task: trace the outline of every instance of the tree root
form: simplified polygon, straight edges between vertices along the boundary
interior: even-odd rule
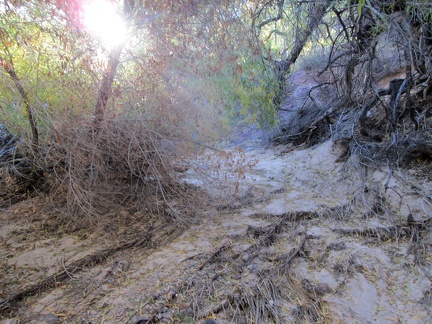
[[[277,269],[277,270],[279,273],[283,273],[287,271],[288,268],[295,256],[299,254],[299,253],[303,248],[307,238],[306,230],[304,236],[302,239],[299,245],[293,250],[289,253],[284,262],[279,265]]]
[[[198,268],[198,270],[202,270],[207,264],[211,262],[215,259],[224,251],[233,247],[230,245],[223,245],[217,249],[202,265]]]
[[[422,221],[415,221],[411,215],[409,215],[406,224],[399,225],[379,228],[372,228],[354,229],[356,228],[348,229],[334,229],[333,231],[340,234],[346,235],[357,236],[361,236],[371,238],[377,238],[381,241],[385,241],[393,239],[398,238],[409,236],[411,241],[415,242],[419,241],[421,237],[421,233],[429,228],[432,224],[432,218],[427,219]]]
[[[172,236],[175,231],[170,228],[160,235],[156,240],[152,240],[152,234],[150,231],[141,235],[140,237],[126,242],[117,246],[105,249],[94,254],[85,257],[69,265],[63,265],[62,270],[29,287],[22,290],[0,301],[0,313],[8,311],[14,311],[17,307],[18,302],[27,297],[42,293],[54,287],[60,283],[71,278],[75,274],[86,268],[102,263],[115,254],[132,248],[142,248],[154,246],[164,242],[167,236]]]
[[[377,238],[381,241],[386,241],[398,237],[406,236],[407,234],[406,230],[409,230],[406,228],[395,226],[390,227],[380,228],[348,229],[334,229],[333,231],[340,234],[354,236],[359,236],[371,238]]]

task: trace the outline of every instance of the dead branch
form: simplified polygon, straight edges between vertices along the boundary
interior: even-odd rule
[[[197,318],[199,319],[203,319],[211,316],[212,315],[217,314],[223,310],[227,307],[234,302],[235,298],[233,295],[229,295],[218,304],[214,306],[209,310],[203,311],[199,313],[198,312]]]
[[[393,127],[395,127],[397,123],[397,106],[399,102],[400,98],[401,95],[405,88],[408,79],[403,80],[399,79],[398,79],[390,81],[390,85],[391,97],[390,103],[391,111],[391,120]]]
[[[58,272],[35,284],[13,295],[8,297],[0,302],[0,312],[2,312],[15,307],[16,303],[22,300],[26,297],[36,295],[48,290],[57,284],[67,279],[72,275],[82,270],[87,267],[96,265],[105,261],[109,257],[118,252],[137,246],[141,247],[150,246],[152,242],[149,235],[145,237],[133,240],[116,247],[106,249],[85,257],[68,266],[64,266],[62,271]]]
[[[393,169],[389,159],[387,159],[387,161],[389,168],[389,174],[386,182],[384,187],[385,189],[385,191],[387,191],[390,180],[393,173]]]
[[[399,238],[408,235],[409,228],[402,226],[391,226],[389,227],[378,228],[350,229],[345,229],[341,228],[332,230],[337,233],[345,235],[355,236],[359,236],[371,238],[377,238],[381,241],[386,241],[392,239]]]
[[[259,30],[260,30],[265,26],[273,22],[275,22],[281,19],[282,19],[283,13],[283,8],[285,1],[283,0],[278,0],[277,3],[278,11],[276,16],[269,18],[266,20],[258,24],[259,25],[255,27]],[[258,13],[254,15],[253,23],[255,23],[255,20],[258,19],[262,12],[265,7],[264,5],[258,12]],[[269,3],[266,4],[270,4],[270,1]]]
[[[223,245],[216,250],[202,265],[198,268],[198,270],[202,270],[207,264],[211,262],[221,253],[226,250],[231,248],[232,247],[229,243],[228,245]]]
[[[277,272],[280,273],[284,273],[288,268],[290,264],[296,255],[298,255],[301,250],[302,250],[307,238],[307,234],[305,232],[305,234],[299,245],[291,252],[290,252],[286,258],[286,259],[282,264],[281,263],[277,269]]]
[[[166,243],[166,237],[172,237],[173,233],[179,235],[180,231],[174,226],[171,226],[156,239],[152,240],[152,233],[149,231],[143,234],[139,237],[114,247],[108,248],[85,257],[68,265],[62,264],[62,270],[31,286],[0,301],[0,312],[10,311],[15,308],[17,303],[27,297],[42,293],[52,288],[60,282],[70,279],[75,274],[83,270],[88,267],[102,263],[110,257],[119,252],[134,248],[147,248],[153,246],[158,246],[162,243]]]
[[[23,101],[25,110],[27,114],[30,127],[32,134],[32,140],[31,142],[34,153],[36,153],[38,149],[39,141],[39,135],[38,130],[34,116],[33,108],[30,102],[27,92],[24,87],[20,80],[15,71],[14,65],[11,59],[8,62],[1,57],[0,58],[1,64],[4,68],[9,76],[12,80],[20,95]]]
[[[316,212],[297,212],[293,213],[288,213],[281,216],[281,220],[277,223],[264,228],[260,228],[248,227],[248,233],[257,239],[256,243],[247,248],[244,252],[249,254],[249,256],[245,262],[253,259],[257,254],[259,249],[263,246],[267,246],[272,243],[276,240],[276,235],[281,232],[287,226],[289,222],[295,222],[299,220],[311,219],[319,217],[319,214]]]

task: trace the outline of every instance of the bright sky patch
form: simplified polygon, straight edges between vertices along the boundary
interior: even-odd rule
[[[127,29],[124,21],[117,12],[114,4],[105,0],[91,0],[84,6],[84,23],[86,28],[102,41],[103,45],[108,48],[112,48],[120,44],[126,40],[127,33]]]

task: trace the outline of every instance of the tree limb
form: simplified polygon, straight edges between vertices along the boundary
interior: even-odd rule
[[[112,93],[112,86],[119,62],[124,43],[118,45],[111,50],[109,54],[108,66],[102,79],[101,85],[99,89],[96,101],[95,109],[94,113],[96,126],[98,127],[104,118],[104,114],[106,109],[107,103]],[[132,19],[132,15],[135,9],[136,4],[134,0],[124,0],[123,7],[123,14],[127,20]]]
[[[37,152],[39,143],[39,135],[35,119],[34,120],[33,110],[31,105],[26,91],[24,87],[16,73],[12,60],[7,61],[0,56],[0,65],[4,68],[6,72],[14,83],[15,87],[16,87],[23,101],[25,110],[27,114],[32,134],[32,138],[31,145],[34,152]]]
[[[285,1],[283,0],[279,0],[277,1],[278,11],[277,16],[273,17],[270,18],[260,23],[257,27],[260,31],[265,25],[271,24],[269,23],[275,22],[281,19],[282,19],[283,12],[283,8]]]

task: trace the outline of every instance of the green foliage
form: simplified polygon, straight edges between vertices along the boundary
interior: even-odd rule
[[[21,111],[21,107],[14,103],[12,103],[4,97],[0,97],[0,122],[8,127],[8,128],[13,134],[17,134],[21,136],[26,135],[29,130],[28,125],[27,117]]]
[[[362,11],[366,3],[366,0],[359,0],[358,3],[357,10],[358,8],[358,16],[360,17],[362,15]],[[369,4],[369,1],[368,2]]]
[[[276,115],[277,107],[274,101],[278,87],[277,81],[272,72],[272,71],[265,67],[263,63],[255,59],[250,59],[245,61],[242,69],[242,73],[238,75],[238,78],[235,83],[233,90],[233,103],[238,103],[242,115],[247,117],[250,122],[257,123],[262,127],[267,127],[274,126],[276,122]]]
[[[236,63],[231,65],[223,65],[219,71],[211,76],[209,83],[211,88],[215,88],[216,92],[212,97],[219,97],[222,101],[216,100],[212,101],[213,105],[220,103],[225,107],[227,119],[233,121],[241,119],[248,123],[256,123],[261,127],[270,127],[275,125],[276,121],[276,117],[277,107],[273,101],[277,88],[276,80],[269,69],[263,63],[259,58],[251,56],[245,56],[242,58],[238,58]]]
[[[98,59],[94,54],[94,41],[85,35],[67,27],[62,15],[50,2],[29,1],[24,5],[16,5],[10,4],[0,9],[0,75],[0,104],[4,107],[0,111],[0,119],[14,132],[21,135],[27,135],[26,124],[27,113],[23,106],[23,99],[17,90],[13,80],[7,75],[10,69],[14,70],[25,91],[34,114],[42,139],[49,133],[51,127],[52,119],[61,119],[76,113],[82,114],[92,103],[93,99],[92,76],[97,70],[91,67],[98,66]]]
[[[406,11],[417,18],[418,19],[422,20],[423,23],[428,23],[432,22],[432,4],[430,1],[422,0],[417,0],[419,1],[414,1],[406,3]]]

